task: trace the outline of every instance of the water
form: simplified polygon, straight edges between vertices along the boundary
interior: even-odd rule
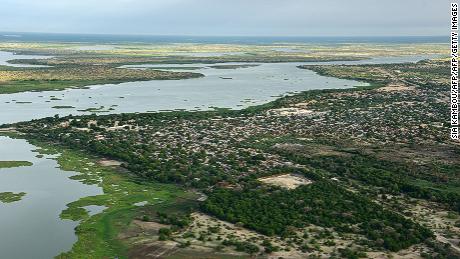
[[[104,114],[116,113],[145,112],[180,109],[193,110],[208,110],[215,107],[239,109],[272,101],[282,95],[313,89],[331,89],[351,87],[364,84],[360,82],[320,76],[311,71],[295,67],[304,64],[326,64],[319,62],[308,63],[265,63],[255,67],[232,69],[218,69],[210,68],[211,64],[162,65],[168,67],[200,67],[192,72],[204,73],[205,77],[185,80],[159,80],[139,82],[131,82],[114,85],[95,85],[87,89],[71,89],[63,91],[30,92],[0,95],[0,124],[31,120],[56,115],[80,115],[94,113],[86,110],[92,108],[101,108],[100,112]],[[406,57],[389,57],[358,61],[336,62],[328,62],[328,64],[351,64],[394,63],[420,60],[431,56],[410,56]],[[145,65],[144,68],[151,67],[161,68],[161,65]],[[70,106],[59,110],[61,106]]]
[[[108,44],[113,43],[196,43],[219,44],[262,44],[285,43],[339,44],[346,43],[438,43],[449,43],[449,36],[407,36],[385,37],[275,37],[223,36],[173,36],[151,35],[110,35],[106,34],[102,35],[92,34],[68,34],[38,33],[0,32],[0,41],[4,41],[43,42],[79,42],[96,43],[100,44],[104,43]]]
[[[8,61],[16,59],[39,59],[52,58],[51,56],[47,56],[29,55],[14,55],[16,54],[10,52],[0,51],[0,66],[22,67],[46,67],[48,66],[38,65],[20,64],[16,64],[8,63]]]
[[[109,207],[97,205],[89,205],[87,206],[82,207],[87,210],[89,216],[92,216],[98,214],[102,212]]]
[[[66,208],[66,204],[87,196],[98,195],[102,193],[101,188],[93,185],[88,185],[69,179],[76,172],[68,172],[60,170],[56,161],[51,158],[55,156],[46,155],[42,158],[36,158],[37,153],[32,151],[37,148],[24,140],[0,136],[0,160],[7,161],[19,160],[32,162],[34,166],[4,169],[0,169],[0,192],[25,192],[26,194],[21,201],[5,204],[0,202],[0,258],[17,259],[25,259],[30,258],[39,259],[52,258],[62,252],[69,250],[77,240],[74,230],[78,223],[73,221],[59,219],[59,214]]]
[[[210,107],[242,108],[270,101],[283,94],[311,89],[336,88],[352,87],[363,83],[354,81],[323,77],[317,75],[313,72],[296,68],[301,63],[285,63],[281,64],[261,64],[256,67],[233,69],[214,69],[204,67],[193,72],[205,73],[205,77],[201,78],[182,80],[161,80],[123,83],[118,85],[98,85],[92,86],[88,89],[74,89],[63,91],[34,92],[0,95],[0,123],[23,121],[50,116],[57,114],[64,115],[71,114],[75,115],[92,113],[82,111],[89,108],[99,108],[104,105],[105,112],[112,108],[108,113],[139,112],[179,109],[196,110],[206,110]],[[76,108],[64,109],[56,109],[55,106],[71,106]],[[200,64],[190,64],[186,66],[203,66]]]
[[[245,55],[245,52],[193,52],[179,51],[181,52],[175,51],[177,52],[168,53],[169,55],[174,56],[181,56],[200,57],[220,57],[230,55]]]
[[[271,49],[278,52],[293,53],[308,53],[312,52],[308,50],[290,47],[279,47]]]

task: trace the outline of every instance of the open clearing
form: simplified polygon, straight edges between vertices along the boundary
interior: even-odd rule
[[[300,186],[303,185],[307,185],[312,183],[312,181],[305,178],[301,176],[292,174],[284,174],[282,175],[272,176],[268,177],[260,178],[258,180],[264,183],[273,185],[288,189],[295,189]]]

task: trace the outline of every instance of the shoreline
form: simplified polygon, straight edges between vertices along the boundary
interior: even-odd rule
[[[240,110],[228,110],[206,111],[181,111],[150,113],[129,113],[109,115],[102,115],[97,117],[107,124],[104,128],[104,122],[94,126],[94,136],[99,136],[99,134],[103,135],[107,127],[113,124],[114,121],[120,120],[121,117],[125,117],[123,121],[128,121],[137,117],[139,121],[150,122],[156,125],[155,123],[160,121],[181,122],[187,121],[193,124],[202,121],[204,123],[209,122],[216,118],[220,121],[224,121],[228,119],[237,123],[228,125],[233,125],[238,126],[238,121],[246,118],[251,118],[251,121],[256,121],[264,118],[258,118],[266,115],[265,119],[268,119],[267,111],[278,108],[299,105],[304,108],[311,104],[310,100],[321,100],[326,103],[332,100],[336,100],[338,96],[354,96],[360,94],[364,96],[371,95],[375,93],[378,95],[383,94],[392,95],[390,93],[381,91],[377,92],[372,91],[386,86],[386,81],[372,81],[371,85],[357,88],[337,89],[313,90],[309,90],[288,96],[278,98],[273,101],[264,104],[253,106]],[[292,141],[296,141],[301,145],[293,146],[298,148],[311,147],[316,148],[320,151],[332,155],[337,153],[342,154],[338,157],[348,161],[347,157],[352,155],[360,157],[359,152],[344,148],[342,151],[341,149],[333,143],[334,139],[332,139],[330,143],[325,140],[320,138],[315,142],[315,140],[310,141],[308,140],[289,140],[289,136],[286,136],[287,139],[273,139],[273,142],[269,140],[267,144],[262,143],[258,144],[252,143],[253,147],[259,149],[262,153],[274,145],[272,143],[289,143]],[[99,157],[105,157],[123,162],[116,154],[112,154],[113,158],[109,156],[110,152],[103,156],[105,149],[95,150],[93,151],[87,148],[84,143],[70,142],[61,142],[55,144],[60,148],[73,150],[89,156],[93,152]],[[43,131],[44,135],[40,134],[40,129],[36,132],[33,131],[24,136],[27,139],[42,139],[39,141],[48,141],[53,142],[52,136],[56,137],[68,130],[70,135],[72,133],[72,129],[62,128],[56,124],[56,133],[51,128],[49,132]],[[19,127],[19,131],[26,132],[28,131],[27,125],[45,123],[52,127],[53,122],[64,122],[70,117],[63,117],[61,118],[47,118],[53,120],[46,123],[46,119],[42,119],[34,122],[21,123],[15,124]],[[288,119],[295,119],[300,122],[307,119],[299,115],[294,115],[292,116],[285,116],[286,120],[280,119],[279,122],[288,123]],[[94,122],[94,115],[88,115],[84,116],[72,117],[72,119],[78,118],[85,122],[91,117]],[[352,102],[347,105],[353,104],[350,108],[345,104],[344,109],[350,110],[354,110],[354,108],[359,108],[360,103],[354,103]],[[313,104],[312,108],[321,110],[322,109],[332,109],[336,106],[314,106]],[[347,183],[339,176],[339,179],[334,181],[334,185],[342,185]],[[84,205],[87,199],[84,198],[83,201],[77,201],[72,204]],[[125,133],[121,133],[122,135],[130,133],[136,134],[136,131],[128,131],[132,128],[129,126]],[[319,186],[317,185],[323,181],[315,181],[307,186]],[[230,193],[233,187],[229,184],[222,183],[222,186],[227,186]],[[323,178],[323,176],[315,175],[312,171],[312,175],[307,175],[307,178],[311,178],[314,176]],[[261,173],[266,173],[267,176],[276,172],[268,170]],[[146,178],[152,180],[145,180],[156,184],[157,180],[153,178]],[[76,124],[74,129],[77,133],[79,127],[84,127]],[[368,163],[378,163],[373,160],[364,160]],[[91,140],[93,135],[92,133],[88,133],[87,137]],[[238,150],[236,146],[232,145],[228,148]],[[302,163],[303,160],[295,160],[294,158],[293,162]],[[333,180],[326,177],[323,182],[331,181]],[[72,211],[68,211],[70,217],[74,217]],[[365,107],[372,108],[365,105],[369,102],[367,102],[361,103]],[[73,137],[70,137],[64,141],[71,141]],[[406,184],[415,184],[412,182],[402,182]],[[94,220],[100,220],[96,215],[96,218],[90,217]],[[127,214],[132,215],[133,210]],[[78,211],[75,211],[76,215],[78,216]],[[407,93],[413,93],[413,90],[412,90]],[[219,131],[215,131],[218,136]],[[139,171],[143,171],[141,166]],[[388,171],[388,173],[393,173],[393,171]],[[203,175],[203,179],[205,179],[206,175]],[[446,202],[440,200],[436,202]],[[340,110],[336,110],[335,112],[340,112]],[[219,139],[216,135],[216,141]],[[136,171],[131,171],[132,173],[136,173]],[[249,142],[247,145],[252,146]],[[353,161],[361,161],[359,160],[350,160]],[[142,177],[142,175],[138,175],[138,177]],[[123,213],[127,213],[128,211],[124,211]],[[224,135],[221,137],[225,139]],[[105,210],[102,214],[106,213]],[[399,93],[397,90],[395,93]],[[188,125],[186,123],[182,125]],[[26,126],[23,129],[22,126]],[[259,131],[255,131],[256,134]],[[318,135],[319,138],[322,135]],[[240,161],[246,161],[244,159]],[[306,165],[310,165],[307,162]],[[323,96],[326,98],[321,98]],[[340,151],[339,153],[336,149]],[[212,198],[213,193],[211,193]],[[412,65],[416,66],[417,64]]]

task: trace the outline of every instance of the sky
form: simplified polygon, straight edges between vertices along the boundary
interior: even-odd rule
[[[450,0],[0,0],[0,32],[41,32],[64,33],[115,34],[185,35],[204,36],[208,35],[221,36],[406,36],[449,35]]]

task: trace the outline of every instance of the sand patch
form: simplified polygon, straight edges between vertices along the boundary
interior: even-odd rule
[[[99,164],[103,166],[121,166],[122,162],[114,160],[104,159],[102,159],[98,161]]]
[[[134,220],[133,223],[138,226],[144,231],[152,232],[156,233],[162,228],[169,228],[170,226],[163,224],[155,222],[149,221]]]
[[[264,240],[269,240],[274,245],[283,248],[289,247],[286,241],[278,237],[269,237],[245,228],[213,217],[202,213],[194,212],[196,213],[192,213],[193,222],[185,232],[194,233],[197,237],[207,232],[205,241],[200,241],[195,239],[190,239],[193,248],[197,250],[202,250],[205,248],[214,248],[220,245],[221,241],[218,240],[219,235],[223,239],[227,239],[230,235],[241,241],[249,242],[258,246],[261,252],[264,248],[259,244]],[[292,248],[290,251],[279,251],[270,255],[271,258],[278,258],[281,256],[285,258],[305,258],[305,254]],[[222,252],[228,255],[241,256],[245,255],[245,253],[235,251],[232,247],[224,247]],[[214,233],[208,231],[211,228],[217,229]],[[175,238],[180,239],[180,234]],[[211,236],[211,240],[206,239]]]
[[[306,109],[296,108],[280,108],[278,109],[273,109],[268,112],[270,114],[281,116],[287,116],[296,115],[303,116],[310,115],[314,114],[314,111]]]
[[[0,133],[9,133],[13,132],[16,133],[16,131],[17,133],[16,128],[10,127],[8,128],[0,128]]]
[[[408,86],[404,84],[390,84],[384,87],[380,87],[382,88],[377,89],[377,91],[385,92],[398,91],[405,91],[414,90],[415,88],[411,86]]]
[[[274,176],[259,178],[258,180],[264,183],[273,185],[288,189],[295,189],[300,186],[305,185],[311,184],[313,182],[312,181],[301,176],[292,174],[285,174],[281,175]]]
[[[273,148],[284,150],[291,151],[295,151],[302,150],[304,147],[304,145],[295,143],[278,143],[274,145]]]
[[[309,100],[311,101],[304,102],[300,102],[293,105],[293,106],[303,108],[315,103],[317,103],[317,101],[315,100]]]

